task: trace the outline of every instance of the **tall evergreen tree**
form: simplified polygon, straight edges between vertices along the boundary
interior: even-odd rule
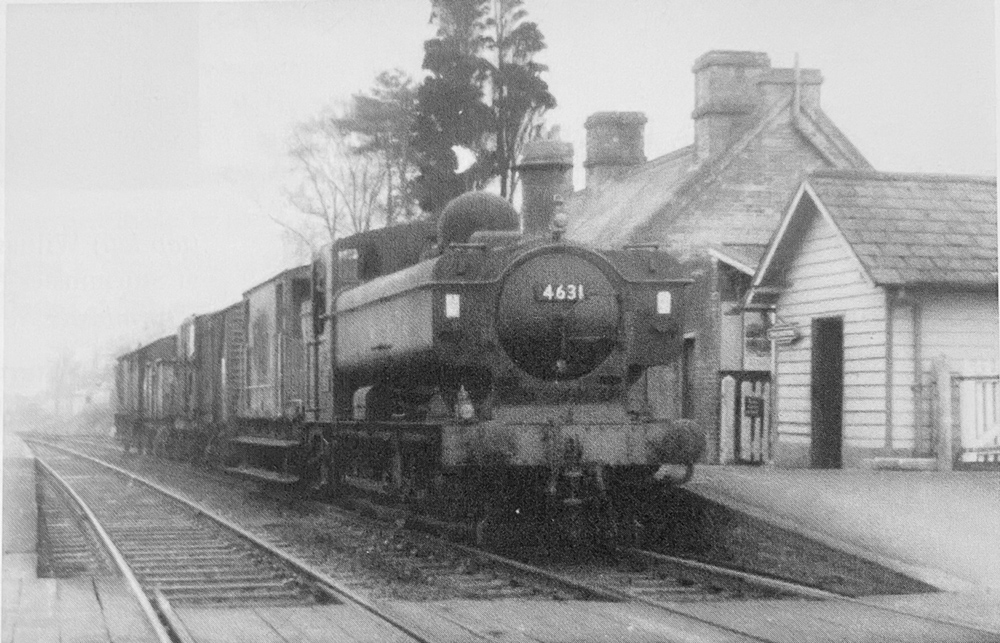
[[[532,61],[534,56],[545,48],[544,39],[536,23],[528,21],[522,0],[492,0],[490,13],[485,22],[486,30],[483,39],[490,71],[496,148],[493,159],[494,171],[499,175],[501,195],[508,199],[512,196],[516,182],[515,162],[524,145],[538,130],[537,119],[547,110],[555,107],[556,102],[541,75],[548,67]]]
[[[456,195],[468,190],[481,188],[499,176],[501,195],[510,199],[515,184],[513,166],[524,142],[530,138],[537,120],[544,111],[555,106],[555,101],[541,77],[546,67],[533,61],[533,56],[545,48],[544,39],[536,24],[528,21],[522,0],[432,0],[432,21],[438,25],[437,37],[425,42],[423,68],[430,72],[418,90],[414,143],[421,172],[416,183],[420,204],[426,210],[436,211]],[[477,160],[472,166],[459,174],[455,146],[471,149]]]

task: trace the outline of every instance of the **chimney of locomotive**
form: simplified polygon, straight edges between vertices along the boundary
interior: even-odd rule
[[[522,182],[522,208],[523,230],[525,235],[546,234],[557,207],[568,199],[573,191],[572,171],[573,167],[573,145],[567,142],[546,140],[529,141],[525,146],[522,158],[517,168]]]
[[[586,169],[586,185],[588,189],[598,186],[606,181],[616,179],[624,175],[632,168],[645,162],[644,145],[644,127],[648,119],[643,112],[596,112],[585,121],[587,154],[587,158],[584,165]]]

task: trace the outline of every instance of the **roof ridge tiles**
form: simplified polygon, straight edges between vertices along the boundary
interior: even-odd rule
[[[820,106],[809,109],[800,109],[800,116],[804,116],[812,121],[812,125],[830,141],[840,154],[844,155],[849,163],[857,167],[874,170],[873,166],[855,145],[836,125]],[[809,136],[808,132],[802,130],[807,128],[798,128],[805,136]]]
[[[997,180],[996,176],[933,173],[899,172],[888,172],[872,170],[821,168],[809,173],[808,178],[827,178],[881,181],[908,181],[931,182],[996,184]]]

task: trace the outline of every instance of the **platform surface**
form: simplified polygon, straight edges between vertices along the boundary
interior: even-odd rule
[[[950,472],[782,469],[752,467],[700,466],[686,488],[695,493],[852,554],[862,556],[947,591],[968,591],[1000,596],[1000,472]]]
[[[3,536],[2,583],[0,587],[0,643],[27,643],[37,641],[138,643],[157,639],[122,577],[117,576],[62,578],[37,578],[37,509],[34,455],[19,438],[5,433],[3,441]]]

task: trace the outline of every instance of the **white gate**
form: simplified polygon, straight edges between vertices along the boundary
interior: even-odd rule
[[[768,439],[768,431],[770,411],[770,392],[771,380],[769,371],[720,371],[720,463],[734,462],[740,464],[762,464],[770,459],[770,447]]]
[[[951,377],[958,392],[961,439],[961,462],[1000,462],[1000,376],[995,362],[968,362],[962,364],[961,371]]]

